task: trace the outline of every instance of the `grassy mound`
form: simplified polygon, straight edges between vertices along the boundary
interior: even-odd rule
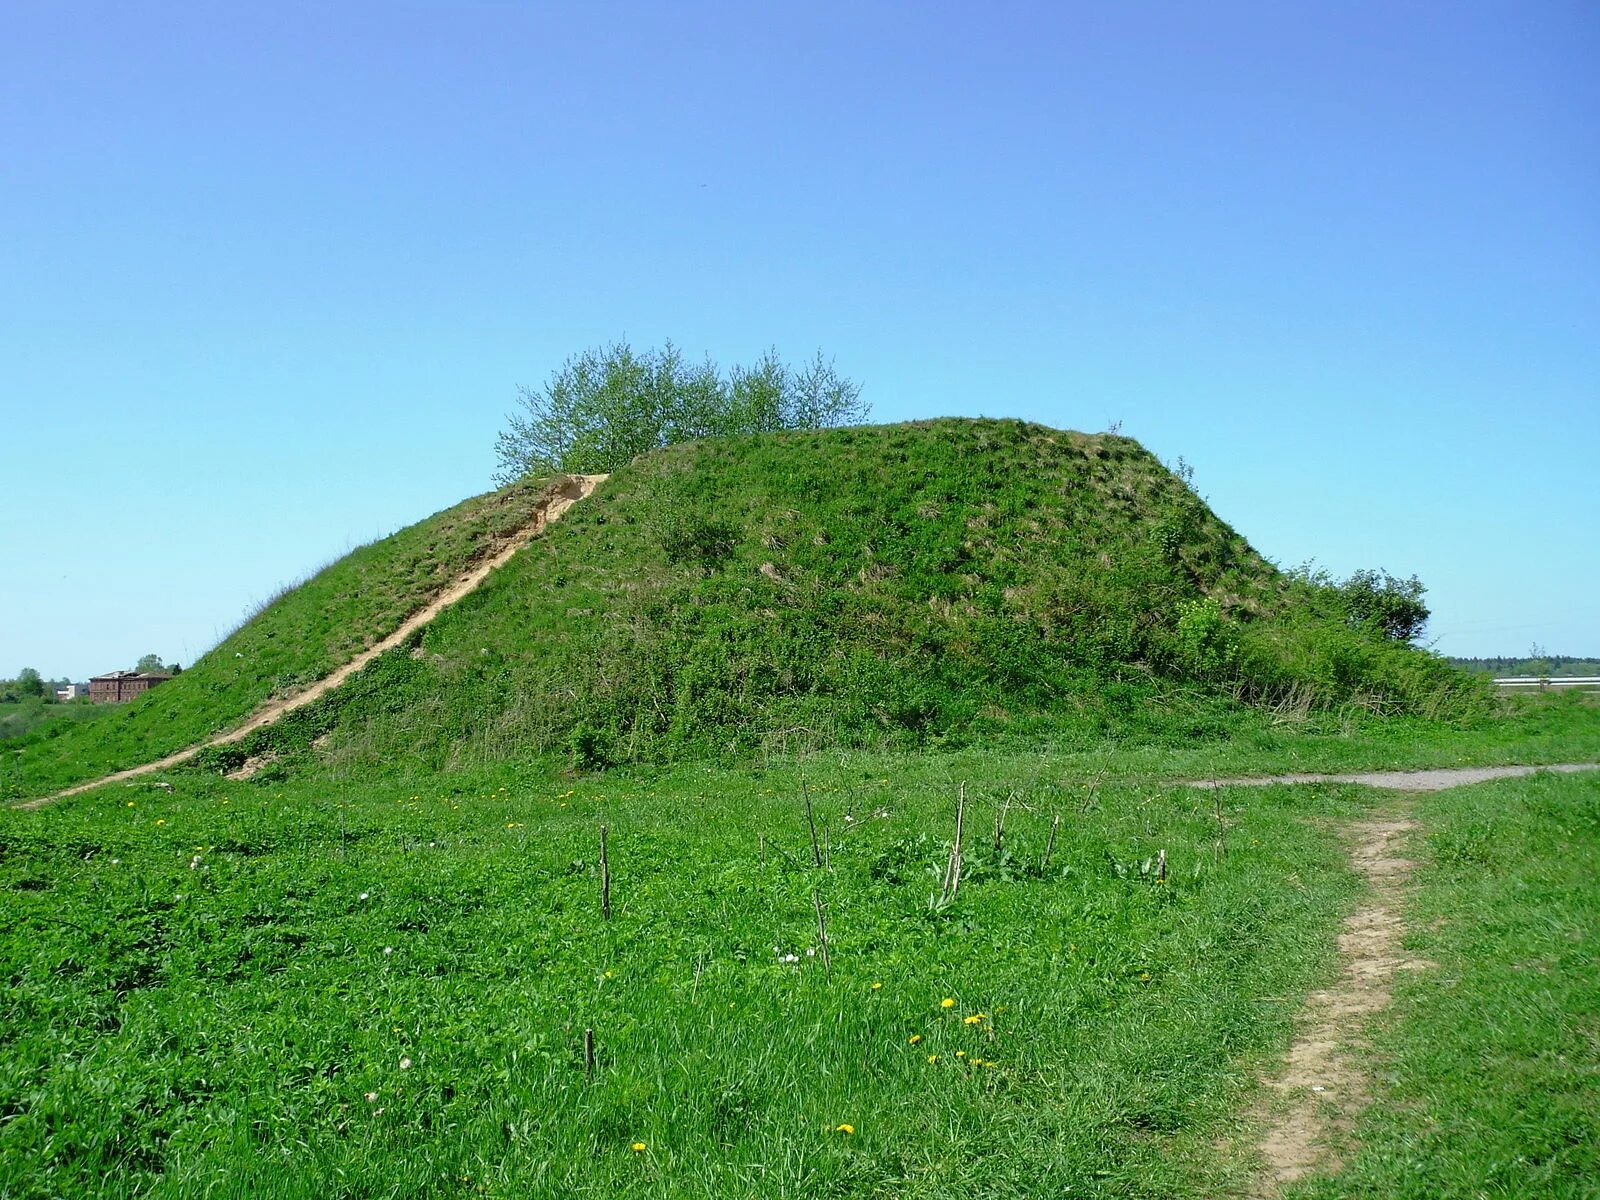
[[[1048,726],[1180,738],[1219,733],[1244,702],[1302,709],[1353,702],[1370,711],[1444,712],[1483,692],[1435,657],[1349,626],[1330,590],[1280,574],[1154,457],[1129,438],[1058,431],[1014,421],[952,419],[884,427],[760,435],[681,445],[640,457],[407,646],[384,655],[333,694],[236,746],[206,752],[202,765],[227,768],[251,753],[304,751],[314,739],[334,761],[425,770],[558,753],[579,767],[835,746],[906,745]],[[354,554],[283,597],[183,676],[81,736],[25,748],[0,786],[27,795],[156,757],[239,721],[261,699],[303,686],[380,637],[502,532],[522,522],[541,491],[527,483],[478,499]]]
[[[379,762],[423,770],[560,752],[578,766],[843,745],[905,744],[1050,724],[1184,736],[1211,734],[1240,701],[1305,707],[1355,701],[1372,710],[1438,710],[1482,693],[1434,657],[1349,627],[1326,595],[1275,570],[1155,458],[1131,439],[1064,432],[1012,421],[945,420],[897,426],[736,438],[679,446],[638,459],[470,597],[431,624],[414,647],[388,654],[326,702],[263,734],[255,748],[292,749],[326,733],[327,754],[364,769]]]

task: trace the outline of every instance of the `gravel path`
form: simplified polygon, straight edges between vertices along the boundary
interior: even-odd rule
[[[1539,766],[1462,767],[1424,770],[1330,774],[1313,773],[1181,781],[1184,786],[1208,789],[1224,787],[1334,782],[1362,784],[1374,787],[1405,792],[1429,792],[1498,779],[1530,775],[1542,771],[1573,773],[1600,769],[1600,763],[1569,763]]]

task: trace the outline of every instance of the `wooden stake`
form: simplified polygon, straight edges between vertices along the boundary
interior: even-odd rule
[[[1002,852],[1003,846],[1004,826],[1008,808],[1014,794],[1009,794],[996,811],[993,847],[997,857]]]
[[[761,865],[766,866],[766,857],[764,833],[758,831],[758,848]]]
[[[607,827],[602,823],[599,828],[599,859],[601,878],[601,907],[603,919],[608,922],[611,918],[610,889],[611,879],[609,869],[607,853]]]
[[[960,784],[956,814],[954,839],[941,888],[941,903],[947,903],[955,898],[959,887],[962,864],[962,855],[961,851],[964,827],[965,783]]]
[[[1167,852],[1164,848],[1158,851],[1156,870],[1157,882],[1165,882],[1167,875]]]
[[[1219,857],[1226,857],[1225,826],[1221,803],[1221,789],[1214,786],[1213,789],[1215,817],[1217,822],[1217,849]]]
[[[593,1075],[596,1063],[594,1032],[592,1028],[586,1028],[584,1032],[584,1071],[586,1079]]]
[[[825,977],[831,979],[831,970],[829,949],[827,937],[824,911],[819,895],[814,891],[813,900],[819,925],[819,942],[825,970]]]
[[[802,775],[801,782],[805,811],[808,824],[813,851],[814,865],[819,868],[823,867],[823,862],[813,810],[805,780]]]
[[[1086,813],[1096,797],[1100,786],[1106,772],[1103,768],[1089,785],[1079,810],[1080,814]]]
[[[1057,833],[1061,818],[1059,812],[1053,815],[1050,831],[1047,841],[1047,845],[1041,860],[1040,869],[1041,875],[1046,870],[1055,848]]]

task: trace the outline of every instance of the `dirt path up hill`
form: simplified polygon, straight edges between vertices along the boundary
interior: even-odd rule
[[[590,495],[609,475],[569,475],[526,524],[509,537],[497,552],[465,571],[423,607],[404,620],[393,632],[302,692],[261,705],[242,725],[161,759],[79,784],[52,795],[22,802],[14,807],[30,810],[82,792],[177,766],[209,748],[237,743],[253,732],[328,694],[385,652],[400,645],[454,603],[468,595],[578,501]]]

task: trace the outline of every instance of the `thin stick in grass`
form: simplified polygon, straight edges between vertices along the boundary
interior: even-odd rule
[[[956,813],[954,838],[941,887],[940,900],[942,904],[953,900],[958,891],[962,867],[962,844],[964,825],[965,793],[965,783],[960,784]]]
[[[601,908],[603,919],[608,922],[611,918],[610,887],[611,883],[607,852],[607,827],[602,823],[599,828],[599,860],[601,880]]]
[[[831,979],[831,969],[829,948],[826,929],[825,913],[818,894],[813,892],[813,901],[819,925],[819,943],[825,971],[825,978]]]
[[[1014,792],[1007,795],[1006,799],[996,808],[993,845],[994,852],[997,857],[1001,854],[1003,847],[1004,829],[1007,812],[1010,804],[1015,796]]]
[[[801,783],[805,812],[809,829],[814,861],[814,865],[820,869],[823,865],[823,861],[813,809],[804,777],[801,776]]]
[[[1058,830],[1061,818],[1059,812],[1053,814],[1051,825],[1046,847],[1040,862],[1040,871],[1041,875],[1045,872],[1053,855],[1056,843]]]
[[[586,1080],[594,1075],[596,1063],[596,1057],[594,1035],[594,1031],[592,1027],[584,1029],[584,1072]]]

